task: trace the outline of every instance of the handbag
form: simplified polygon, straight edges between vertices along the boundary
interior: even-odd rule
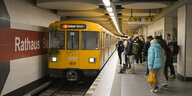
[[[157,81],[155,74],[153,71],[153,69],[151,70],[150,71],[147,79],[147,83],[151,84],[155,84]]]

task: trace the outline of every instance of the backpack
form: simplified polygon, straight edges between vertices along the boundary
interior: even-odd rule
[[[139,43],[133,42],[132,45],[132,52],[134,55],[138,54],[140,45]]]
[[[175,40],[173,43],[174,49],[173,54],[176,55],[179,53],[179,46]]]
[[[179,52],[179,44],[178,46],[177,41],[173,41],[169,43],[168,44],[168,49],[171,50],[169,49],[171,45],[173,48],[173,52],[172,53],[173,55],[177,55]]]
[[[119,52],[123,52],[124,50],[124,46],[122,42],[120,41],[118,45],[118,50]]]

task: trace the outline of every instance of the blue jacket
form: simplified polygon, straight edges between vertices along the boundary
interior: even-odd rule
[[[153,66],[153,69],[157,69],[161,68],[163,64],[162,53],[162,49],[160,45],[161,44],[155,43],[151,44],[151,45],[148,51],[148,67],[150,71],[151,69],[150,65],[151,66]]]

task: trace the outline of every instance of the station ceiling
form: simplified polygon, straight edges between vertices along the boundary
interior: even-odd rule
[[[120,35],[114,25],[110,17],[108,12],[105,7],[102,1],[103,0],[37,0],[37,1],[36,5],[39,7],[48,9],[52,10],[56,10],[57,14],[57,15],[61,16],[65,19],[70,20],[83,20],[97,23],[104,27],[113,33],[117,35]],[[110,0],[115,9],[117,16],[120,29],[122,33],[126,35],[131,31],[135,31],[139,29],[143,24],[128,24],[128,18],[132,16],[133,17],[147,17],[151,16],[154,17],[161,13],[163,9],[164,9],[170,6],[175,2],[178,0]]]

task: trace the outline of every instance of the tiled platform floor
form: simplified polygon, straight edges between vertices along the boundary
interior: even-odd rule
[[[112,87],[110,96],[192,96],[192,82],[187,82],[181,81],[177,79],[173,80],[169,80],[168,83],[168,89],[164,90],[160,90],[160,92],[156,94],[157,93],[151,93],[150,90],[150,86],[151,85],[147,84],[145,74],[146,66],[144,62],[143,64],[139,65],[136,66],[136,74],[128,74],[127,72],[124,74],[120,74],[118,73],[120,69],[119,64],[117,64],[116,72]]]

